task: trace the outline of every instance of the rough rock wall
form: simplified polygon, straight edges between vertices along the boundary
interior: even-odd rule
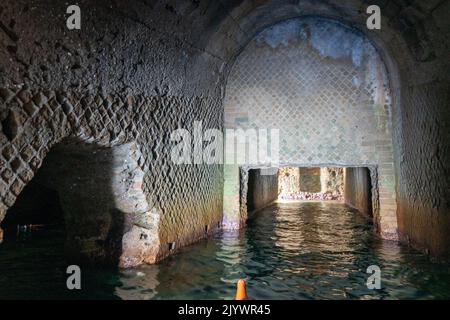
[[[158,236],[159,214],[148,205],[147,198],[142,189],[144,174],[137,163],[139,152],[135,143],[128,143],[113,147],[99,146],[93,143],[86,143],[70,139],[66,140],[51,148],[43,163],[32,180],[20,194],[12,208],[8,212],[3,222],[9,223],[18,219],[17,223],[27,224],[36,219],[36,212],[43,203],[41,199],[35,197],[43,196],[39,190],[52,190],[54,199],[48,199],[60,206],[59,216],[43,223],[63,222],[66,233],[65,251],[68,259],[76,263],[88,264],[92,263],[130,267],[146,262],[152,263],[156,259],[160,245]],[[23,210],[22,206],[29,206],[30,212]],[[29,187],[33,187],[31,195],[27,193]],[[44,214],[53,214],[52,210]],[[23,217],[24,213],[30,216]]]
[[[409,50],[405,50],[396,42],[390,43],[390,49],[399,66],[400,72],[397,87],[397,102],[399,106],[394,112],[395,171],[397,172],[397,209],[399,236],[401,240],[441,260],[450,261],[450,115],[450,59],[450,26],[448,15],[450,8],[450,0],[442,1],[417,1],[404,7],[390,4],[391,24],[396,27],[407,44]],[[386,191],[380,189],[380,194]]]
[[[323,194],[329,194],[336,198],[342,198],[344,191],[344,179],[343,172],[344,168],[334,167],[321,167],[318,174],[319,181],[317,181],[317,175],[314,176],[314,187],[317,191],[318,184],[320,184],[319,192]],[[308,168],[288,167],[279,168],[279,194],[286,196],[298,194],[301,192],[301,172]],[[307,177],[311,177],[308,174]]]
[[[2,87],[17,89],[14,85],[40,83],[39,88],[51,87],[47,83],[53,83],[55,89],[72,85],[83,90],[94,89],[94,94],[108,87],[119,93],[123,102],[129,90],[145,88],[145,96],[161,102],[170,96],[193,97],[215,84],[223,87],[219,78],[226,61],[231,62],[257,33],[273,24],[287,19],[311,15],[331,18],[353,26],[363,32],[372,40],[387,64],[393,92],[393,115],[395,167],[388,162],[383,170],[396,175],[397,203],[384,204],[398,209],[398,224],[401,238],[415,246],[437,255],[450,257],[449,230],[450,171],[448,94],[450,85],[449,48],[449,0],[377,1],[382,13],[382,31],[367,30],[365,8],[370,4],[365,1],[317,0],[292,1],[288,0],[188,1],[78,1],[82,8],[83,24],[90,27],[82,32],[69,32],[64,28],[66,3],[51,1],[7,1],[0,3],[0,36],[0,76]],[[239,197],[239,179],[228,190],[225,214],[233,210],[233,204]],[[10,202],[15,198],[6,192],[12,182],[11,173],[5,172],[8,183],[0,182],[0,194]],[[380,189],[379,195],[392,197],[392,189]],[[3,156],[0,168],[11,168]],[[225,170],[225,174],[240,172],[233,167]],[[3,122],[5,105],[2,101],[0,115]],[[6,133],[14,136],[14,125]],[[212,97],[216,94],[203,93],[202,97]],[[3,199],[0,212],[6,211]],[[230,62],[225,70],[232,68]],[[34,71],[28,77],[28,70]],[[76,81],[84,77],[86,81]],[[397,221],[396,217],[388,218]]]
[[[330,193],[339,197],[343,196],[344,192],[344,168],[332,167],[321,168],[321,182],[322,188],[321,192],[326,193]]]
[[[316,167],[317,168],[301,168],[299,169],[300,173],[300,191],[303,192],[309,192],[316,193],[321,192],[322,187],[321,184],[321,172],[320,168]]]
[[[81,30],[69,31],[66,27],[66,3],[44,1],[7,1],[0,4],[1,29],[0,34],[0,120],[1,124],[0,143],[0,221],[25,186],[32,178],[53,146],[67,137],[75,137],[83,142],[112,147],[132,142],[136,143],[139,155],[136,161],[144,174],[142,188],[150,208],[159,214],[159,246],[157,260],[169,254],[169,248],[178,248],[205,236],[205,225],[211,230],[218,226],[222,212],[222,167],[218,165],[181,166],[172,164],[170,157],[170,131],[182,127],[191,131],[193,120],[202,120],[204,128],[222,128],[221,90],[223,61],[219,56],[201,48],[196,28],[207,28],[209,19],[220,11],[217,6],[207,6],[184,2],[183,13],[166,3],[151,4],[125,1],[78,1],[82,11]],[[206,32],[201,41],[208,41]]]
[[[387,0],[371,2],[366,1],[318,0],[291,1],[287,0],[265,0],[261,1],[244,0],[227,2],[228,20],[238,24],[238,28],[229,27],[230,33],[242,47],[260,31],[278,22],[296,17],[313,16],[327,17],[355,27],[372,40],[387,66],[392,90],[395,166],[389,163],[383,164],[385,172],[394,173],[397,187],[394,193],[391,189],[380,188],[379,193],[380,197],[396,194],[398,202],[384,203],[386,209],[397,208],[398,219],[394,216],[385,217],[386,223],[398,221],[398,230],[401,239],[436,256],[450,259],[449,230],[450,219],[449,214],[450,184],[449,173],[450,153],[449,149],[450,119],[448,103],[449,99],[448,95],[450,84],[449,38],[450,22],[448,15],[450,8],[450,0],[434,0],[430,1],[416,0],[409,1]],[[365,10],[369,4],[377,4],[381,7],[382,23],[381,30],[367,30],[366,25],[367,15]],[[236,46],[224,43],[223,51]],[[377,171],[371,171],[371,175],[376,175]],[[241,50],[234,50],[236,56]]]
[[[299,192],[300,180],[300,168],[296,167],[283,167],[279,169],[279,174],[278,178],[279,182],[278,184],[279,188],[279,194],[284,195],[294,194]]]
[[[401,239],[432,255],[450,261],[450,152],[449,148],[450,134],[450,85],[445,85],[437,81],[433,83],[406,85],[402,93],[403,100],[402,113],[403,121],[402,147],[399,151],[399,180],[398,191],[399,197],[398,216],[400,235]]]
[[[268,129],[275,128],[280,130],[280,165],[309,167],[333,165],[370,165],[379,167],[379,188],[386,192],[380,194],[380,211],[374,216],[374,220],[384,238],[397,239],[397,230],[395,200],[395,181],[392,139],[390,88],[384,64],[369,40],[361,34],[332,21],[315,18],[304,18],[285,21],[264,30],[250,42],[237,59],[229,75],[224,103],[226,128],[257,128]],[[224,215],[237,215],[239,205],[236,201],[236,170],[225,169],[225,198]]]
[[[345,203],[356,209],[362,213],[368,216],[372,216],[372,196],[371,191],[372,187],[370,175],[370,172],[368,168],[358,167],[350,168],[344,168],[345,190]]]

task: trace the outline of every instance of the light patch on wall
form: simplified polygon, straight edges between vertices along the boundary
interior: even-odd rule
[[[288,46],[290,40],[310,40],[312,47],[318,51],[323,57],[330,57],[334,59],[345,58],[349,57],[355,66],[360,66],[362,62],[365,48],[364,44],[365,40],[363,36],[355,31],[346,28],[339,24],[326,21],[318,20],[308,23],[299,23],[298,19],[293,19],[280,23],[265,30],[257,36],[256,41],[259,44],[266,44],[274,49],[281,45]]]

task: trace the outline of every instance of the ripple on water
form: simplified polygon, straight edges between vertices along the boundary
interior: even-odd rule
[[[224,232],[186,248],[158,264],[120,271],[116,270],[96,269],[83,270],[84,291],[76,294],[65,289],[65,262],[63,258],[63,233],[42,230],[31,238],[8,242],[2,245],[0,253],[0,298],[61,298],[178,299],[234,299],[236,280],[243,278],[247,280],[248,295],[254,299],[450,299],[450,274],[448,266],[430,263],[426,256],[416,251],[393,242],[381,240],[374,234],[369,220],[340,203],[302,202],[287,202],[273,205],[257,213],[248,222],[248,227],[238,232]],[[382,273],[382,289],[373,291],[366,288],[367,267],[374,264],[380,266]]]

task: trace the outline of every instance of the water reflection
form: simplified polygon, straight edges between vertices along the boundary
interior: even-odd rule
[[[128,270],[122,271],[120,279],[122,285],[115,288],[115,295],[124,300],[149,300],[155,298],[158,292],[157,293],[156,289],[159,284],[158,278],[159,268],[156,264],[151,266],[144,266],[139,268]]]
[[[181,250],[179,254],[172,256],[156,265],[124,270],[89,269],[83,271],[82,291],[76,292],[65,290],[65,263],[62,252],[62,241],[58,240],[58,233],[35,233],[29,238],[3,244],[0,248],[0,298],[28,298],[143,299],[234,299],[236,279],[244,278],[248,281],[247,294],[254,299],[450,299],[450,274],[448,266],[431,263],[425,255],[396,243],[379,239],[373,232],[370,221],[341,203],[293,202],[276,204],[259,212],[248,221],[248,228],[239,231],[222,233]],[[382,273],[382,290],[370,290],[366,287],[367,267],[374,264],[380,266]]]

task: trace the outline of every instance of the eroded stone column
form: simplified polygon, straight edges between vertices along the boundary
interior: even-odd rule
[[[296,167],[284,167],[279,169],[279,194],[285,195],[298,194],[300,191],[300,176],[299,172],[300,168]]]

